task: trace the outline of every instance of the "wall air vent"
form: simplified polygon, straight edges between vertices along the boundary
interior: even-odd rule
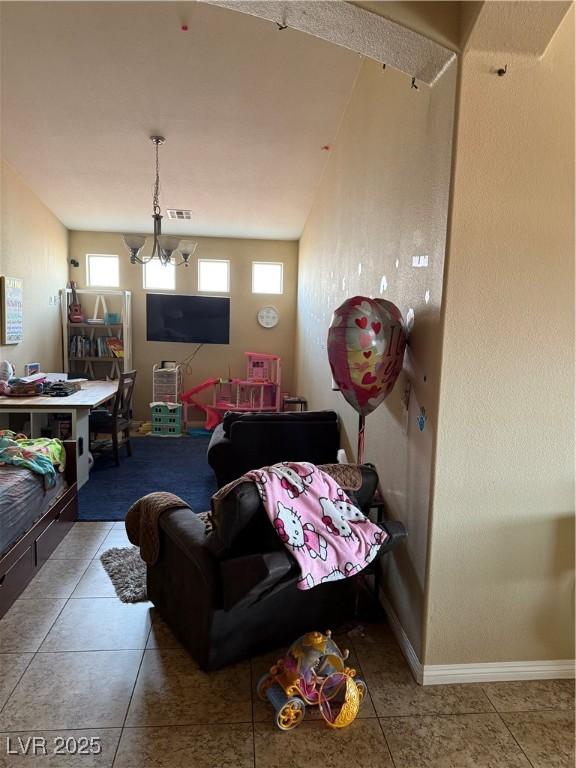
[[[192,211],[183,209],[166,209],[167,217],[172,220],[192,220]]]

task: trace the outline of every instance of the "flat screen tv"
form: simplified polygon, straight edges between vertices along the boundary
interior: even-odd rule
[[[217,344],[229,344],[230,298],[201,296],[148,293],[146,301],[147,319],[147,341]]]

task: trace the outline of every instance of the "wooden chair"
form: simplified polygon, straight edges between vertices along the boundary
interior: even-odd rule
[[[110,435],[112,448],[116,464],[119,465],[119,450],[118,433],[122,432],[124,439],[122,443],[126,445],[128,457],[132,455],[130,440],[131,409],[134,386],[137,372],[133,370],[120,374],[119,383],[112,409],[96,409],[90,414],[89,429],[91,435],[100,434]]]

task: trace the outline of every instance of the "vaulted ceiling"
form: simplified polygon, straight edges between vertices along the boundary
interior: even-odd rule
[[[200,3],[2,2],[1,7],[1,154],[52,211],[71,229],[137,232],[151,231],[151,201],[154,166],[150,134],[161,133],[168,141],[161,149],[161,206],[192,209],[192,223],[165,222],[164,232],[222,236],[293,239],[300,236],[329,152],[321,148],[333,142],[362,61],[357,54],[292,29],[281,31],[271,22]]]

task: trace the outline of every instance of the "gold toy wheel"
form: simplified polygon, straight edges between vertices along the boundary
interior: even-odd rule
[[[305,704],[300,698],[291,698],[286,702],[278,712],[276,718],[277,726],[282,730],[290,730],[298,726],[303,721],[305,710]]]

